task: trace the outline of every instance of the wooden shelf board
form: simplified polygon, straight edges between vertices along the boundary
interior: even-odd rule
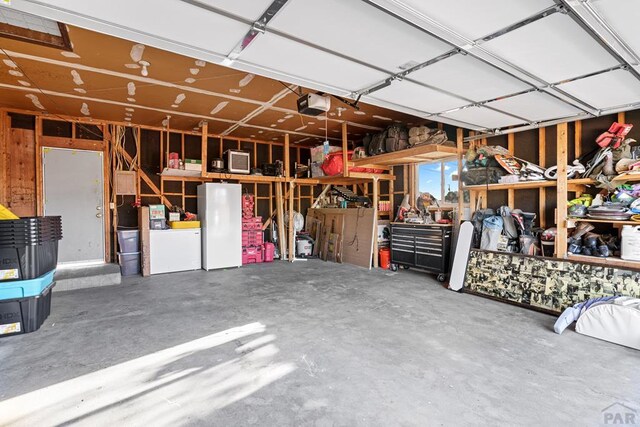
[[[366,167],[370,165],[380,165],[391,166],[405,164],[421,163],[434,160],[439,160],[453,157],[457,155],[457,150],[455,146],[443,145],[421,145],[419,146],[394,152],[358,159],[352,159],[353,164],[359,167]]]
[[[375,174],[355,172],[351,172],[347,178],[340,175],[334,176],[328,176],[313,178],[300,178],[293,181],[300,184],[306,183],[311,184],[333,184],[348,185],[368,182],[372,181],[375,176],[380,180],[387,180],[391,181],[395,180],[395,176],[391,174]]]
[[[574,218],[570,217],[566,219],[576,222],[580,222],[603,223],[615,224],[626,225],[640,225],[640,222],[628,220],[605,220],[601,219],[583,218]]]
[[[528,189],[546,187],[553,187],[557,185],[557,181],[549,180],[543,181],[526,181],[514,183],[500,184],[502,183],[494,184],[469,185],[463,187],[463,190],[483,191],[488,189],[490,191],[497,190],[520,189]],[[581,185],[592,185],[596,183],[596,181],[589,178],[581,178],[579,179],[571,179],[567,181],[568,186]]]
[[[521,182],[505,184],[490,184],[472,185],[464,186],[462,190],[483,191],[487,190],[492,191],[496,190],[519,189],[531,189],[535,188],[556,186],[556,181],[524,181],[526,182]]]
[[[622,267],[636,269],[640,269],[640,261],[629,261],[616,257],[599,257],[583,255],[568,253],[569,258],[577,261],[603,265],[615,267]]]
[[[160,174],[161,179],[164,181],[183,181],[198,182],[202,182],[206,180],[207,179],[200,176],[201,177],[180,176],[162,175]]]
[[[592,185],[596,184],[596,181],[590,178],[580,178],[576,179],[570,179],[567,181],[569,185]]]
[[[254,182],[258,183],[263,182],[286,182],[285,178],[281,177],[265,176],[255,175],[233,174],[227,173],[207,172],[204,177],[210,179],[233,180],[243,182]]]
[[[633,182],[640,181],[640,172],[626,172],[628,173],[623,173],[612,179],[612,181],[619,182]]]

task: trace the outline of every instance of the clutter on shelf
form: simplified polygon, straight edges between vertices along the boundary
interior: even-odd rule
[[[632,138],[625,138],[633,126],[628,124],[614,122],[608,130],[600,135],[596,140],[597,147],[569,163],[566,168],[568,179],[579,179],[584,178],[592,180],[598,187],[612,190],[617,186],[616,181],[634,179],[640,179],[640,148]],[[557,179],[557,165],[546,168],[516,157],[505,148],[500,146],[482,146],[477,148],[471,147],[464,155],[465,163],[461,178],[465,185],[512,184],[529,181],[552,181]]]
[[[542,229],[535,226],[536,214],[522,211],[518,209],[511,210],[508,206],[502,206],[496,210],[490,208],[476,210],[471,220],[474,226],[473,247],[484,250],[499,251],[532,255],[541,255],[540,237],[543,233]],[[553,234],[547,233],[545,237],[553,236]]]
[[[567,240],[569,253],[591,256],[603,257],[620,256],[620,242],[618,238],[610,234],[600,234],[592,232],[595,227],[591,224],[587,222],[580,222],[573,231]]]
[[[397,210],[395,217],[395,222],[401,222],[417,224],[452,224],[453,218],[453,211],[450,209],[443,209],[436,198],[428,192],[423,192],[418,195],[414,207],[410,203],[410,195],[405,195],[403,201]]]
[[[541,181],[545,179],[545,175],[546,169],[527,161],[518,158],[510,154],[508,150],[499,146],[483,146],[476,149],[470,148],[466,153],[464,157],[466,161],[461,178],[466,185],[474,185],[504,183],[514,183],[522,181]]]

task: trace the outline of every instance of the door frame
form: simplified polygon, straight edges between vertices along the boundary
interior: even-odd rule
[[[42,135],[42,116],[36,116],[35,130],[36,148],[36,205],[38,215],[43,215],[44,209],[44,183],[43,164],[44,148],[58,148],[102,152],[103,164],[102,163],[103,175],[103,226],[104,246],[103,250],[104,256],[104,261],[109,264],[112,260],[111,253],[111,212],[110,199],[109,146],[108,142],[110,137],[109,131],[107,125],[96,124],[96,126],[101,127],[103,135],[103,140],[88,140],[75,138],[75,127],[76,123],[72,122],[72,138],[46,136]]]

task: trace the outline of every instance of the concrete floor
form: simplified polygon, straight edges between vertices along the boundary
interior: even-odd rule
[[[410,271],[392,273],[313,261],[291,264],[275,263],[209,273],[201,271],[124,280],[121,286],[87,289],[54,294],[52,314],[39,332],[0,340],[0,424],[39,425],[278,425],[327,426],[382,425],[597,425],[603,423],[603,409],[616,402],[637,409],[640,392],[640,352],[582,336],[569,329],[561,337],[551,332],[554,317],[473,296],[446,291],[428,275]]]

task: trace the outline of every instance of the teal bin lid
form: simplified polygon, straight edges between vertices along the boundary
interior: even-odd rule
[[[0,301],[4,300],[24,298],[37,296],[41,294],[43,290],[53,282],[55,270],[51,270],[51,271],[35,279],[4,282],[0,282]]]

